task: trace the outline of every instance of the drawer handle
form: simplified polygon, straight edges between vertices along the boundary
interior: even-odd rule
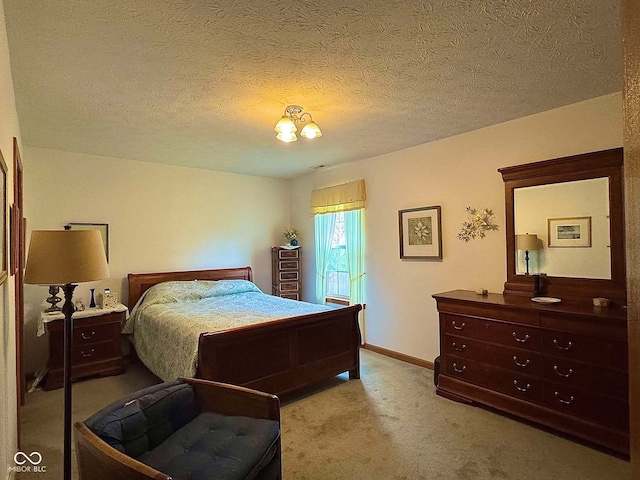
[[[459,373],[463,373],[466,369],[466,365],[463,365],[461,369],[460,370],[457,366],[457,363],[454,362],[453,364],[453,368],[455,372]]]
[[[452,322],[451,322],[454,329],[459,330],[463,330],[466,325],[466,324],[464,321],[459,327],[456,323],[454,319]]]
[[[555,396],[559,402],[566,405],[570,405],[575,400],[574,396],[570,396],[569,400],[564,400],[566,399],[561,398],[559,392],[555,391]]]
[[[83,351],[81,351],[81,355],[85,358],[91,357],[95,351],[95,349],[91,349],[91,352],[85,354],[85,352]]]
[[[517,358],[518,357],[514,355],[513,358],[514,363],[518,366],[521,367],[526,367],[530,362],[530,360],[528,358],[524,363],[520,363]]]
[[[566,351],[571,349],[573,347],[573,343],[570,341],[568,341],[567,346],[561,346],[556,338],[553,341],[554,344],[558,349]]]
[[[573,373],[573,369],[569,368],[568,373],[564,374],[559,371],[559,367],[556,365],[553,366],[554,370],[558,375],[562,377],[567,378]]]
[[[84,331],[82,334],[81,332],[81,335],[82,339],[86,340],[92,338],[95,334],[97,332],[93,331],[92,331],[90,335],[85,335]]]
[[[527,392],[531,387],[532,386],[528,383],[527,382],[526,387],[520,387],[517,380],[513,380],[515,381],[513,383],[517,390],[521,392]]]
[[[457,345],[455,341],[454,343],[453,341],[452,346],[456,351],[460,352],[466,349],[466,344],[463,344],[460,346]]]
[[[517,333],[513,331],[512,335],[517,342],[522,343],[526,342],[530,337],[528,334],[525,334],[524,338],[518,338]]]

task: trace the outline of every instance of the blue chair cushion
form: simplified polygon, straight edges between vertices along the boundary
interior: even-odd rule
[[[157,385],[139,392],[118,402],[97,413],[86,421],[87,426],[100,438],[111,446],[131,457],[137,458],[161,444],[177,431],[200,414],[200,410],[193,388],[189,385],[180,381]]]
[[[201,414],[177,431],[163,443],[140,456],[138,460],[170,476],[176,480],[230,480],[252,478],[271,461],[277,450],[280,433],[278,421],[235,416],[225,416],[209,412]]]

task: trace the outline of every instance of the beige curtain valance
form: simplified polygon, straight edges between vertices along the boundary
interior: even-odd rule
[[[356,181],[320,189],[312,191],[311,202],[311,214],[317,214],[332,213],[360,209],[366,207],[366,200],[365,181],[362,179]]]

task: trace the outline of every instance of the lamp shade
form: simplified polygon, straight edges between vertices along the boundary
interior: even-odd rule
[[[316,138],[322,136],[322,132],[315,122],[311,121],[301,131],[300,135],[306,138],[311,139]]]
[[[297,132],[297,128],[293,120],[286,115],[285,115],[275,124],[274,130],[276,133],[289,134]]]
[[[60,285],[94,281],[110,277],[102,237],[98,230],[78,230],[50,231],[40,230],[32,231],[25,271],[24,282],[28,284],[53,285]]]
[[[536,234],[530,234],[526,234],[516,235],[516,246],[517,250],[526,250],[530,251],[538,249],[538,238]]]
[[[297,137],[295,133],[291,132],[292,133],[278,133],[276,136],[277,139],[282,141],[286,143],[289,143],[297,141]]]

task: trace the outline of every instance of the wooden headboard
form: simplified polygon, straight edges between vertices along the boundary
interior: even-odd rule
[[[239,279],[252,281],[253,279],[251,266],[234,268],[205,270],[154,273],[128,274],[128,307],[131,310],[144,292],[156,284],[168,281],[212,280],[224,280]]]

